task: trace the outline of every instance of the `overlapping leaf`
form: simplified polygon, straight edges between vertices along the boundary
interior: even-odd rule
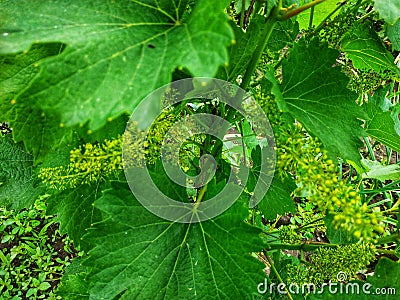
[[[230,1],[200,0],[190,15],[186,10],[186,0],[156,0],[112,1],[94,0],[74,2],[63,0],[30,2],[32,1],[1,2],[2,18],[0,25],[0,52],[4,53],[27,50],[33,42],[40,43],[59,41],[65,43],[67,47],[63,54],[39,64],[42,69],[40,75],[29,90],[18,98],[34,101],[40,99],[40,105],[45,110],[60,114],[65,125],[83,124],[89,121],[91,129],[97,129],[103,125],[108,118],[113,118],[125,111],[131,111],[142,98],[158,87],[170,81],[172,71],[178,67],[186,68],[196,76],[213,76],[220,65],[228,62],[226,46],[230,44],[233,38],[224,10]]]
[[[57,295],[61,296],[65,299],[72,300],[80,300],[89,299],[90,296],[88,290],[88,283],[85,279],[87,270],[82,264],[82,259],[75,258],[70,265],[68,265],[62,278],[61,284],[57,290]]]
[[[33,203],[36,198],[43,190],[35,187],[36,177],[33,172],[33,161],[32,156],[27,153],[20,144],[15,144],[10,136],[0,136],[0,206],[5,206],[11,209],[19,210],[23,208],[28,207]]]
[[[371,23],[368,22],[364,23],[358,24],[346,33],[341,42],[341,48],[348,56],[352,61],[353,65],[357,68],[363,70],[373,70],[377,72],[388,70],[398,73],[399,71],[390,52],[386,50],[379,37],[373,28]]]
[[[72,130],[60,127],[60,117],[56,115],[43,112],[37,105],[42,99],[38,98],[34,100],[25,98],[17,98],[30,84],[39,71],[38,64],[44,58],[56,55],[64,48],[61,44],[47,44],[45,45],[33,45],[29,51],[12,55],[6,55],[0,56],[0,113],[2,121],[7,121],[13,129],[13,135],[15,142],[23,141],[27,150],[33,153],[34,157],[35,163],[43,161],[47,154],[57,148],[63,143],[71,139]]]
[[[90,259],[85,264],[92,269],[89,279],[91,284],[90,291],[91,299],[112,299],[118,295],[125,299],[209,299],[251,299],[253,293],[257,291],[257,284],[263,280],[262,264],[249,255],[251,251],[261,249],[262,244],[258,236],[259,230],[242,222],[248,213],[245,201],[238,201],[223,214],[215,218],[201,223],[189,224],[174,223],[161,219],[147,211],[133,196],[126,184],[115,183],[112,189],[105,192],[102,198],[96,201],[96,206],[110,216],[107,220],[96,225],[94,230],[88,235],[88,240],[97,246],[89,252]]]
[[[298,35],[299,31],[299,23],[291,19],[282,22],[278,22],[275,26],[272,33],[270,38],[267,44],[267,49],[273,51],[278,51],[282,49],[286,46],[292,44]]]
[[[94,201],[101,196],[102,189],[104,189],[106,185],[82,185],[73,189],[69,189],[53,194],[48,200],[48,205],[47,214],[57,214],[58,221],[60,222],[60,232],[63,234],[68,233],[69,237],[73,240],[76,247],[83,246],[81,239],[84,234],[86,234],[93,224],[101,220],[101,216],[99,210],[95,209],[94,205]]]
[[[392,149],[396,151],[400,151],[400,122],[398,118],[398,112],[393,114],[389,109],[391,108],[391,104],[389,100],[385,97],[386,90],[380,89],[370,98],[368,102],[364,107],[365,110],[369,117],[365,124],[365,130],[368,134],[370,136],[376,140],[386,145]],[[395,109],[395,107],[391,109]]]
[[[338,155],[346,159],[359,162],[360,158],[358,148],[362,146],[359,137],[364,134],[358,119],[366,116],[355,102],[357,95],[346,88],[348,80],[338,67],[333,67],[339,52],[320,44],[314,38],[308,46],[303,39],[296,44],[292,50],[288,59],[283,61],[282,73],[283,79],[279,93],[276,82],[274,88],[279,107],[289,112],[305,126],[309,132],[318,137],[332,155]]]
[[[377,161],[373,161],[365,159],[363,159],[362,162],[364,166],[366,166],[368,171],[362,174],[363,179],[364,178],[372,178],[377,179],[383,182],[387,180],[399,180],[400,178],[400,166],[396,164],[384,165]]]
[[[390,24],[394,24],[400,17],[400,1],[398,0],[375,0],[375,7],[378,12],[383,19]]]
[[[265,28],[265,17],[256,14],[251,20],[250,24],[245,32],[234,23],[232,21],[232,27],[234,31],[236,43],[230,47],[229,59],[230,59],[229,65],[222,68],[219,73],[219,77],[232,82],[236,79],[238,75],[244,75],[245,72],[250,62],[259,41],[259,38]],[[276,24],[266,47],[269,51],[278,51],[282,49],[287,45],[292,43],[295,39],[299,31],[299,26],[297,21],[288,20],[287,21]]]
[[[274,176],[270,184],[263,183],[268,190],[257,207],[263,214],[265,219],[271,220],[275,219],[279,215],[283,215],[286,213],[290,212],[294,213],[296,209],[291,193],[296,187],[296,185],[292,179],[288,177],[282,178],[276,171],[275,174],[271,174],[268,176]],[[258,147],[252,151],[252,163],[253,163],[247,185],[248,191],[253,191],[258,180],[262,180],[263,177],[260,177],[261,163],[262,165],[260,154],[260,147]]]
[[[400,50],[400,21],[397,21],[394,25],[390,26],[387,27],[387,35],[391,42],[392,42],[392,46],[394,50]]]
[[[255,16],[248,28],[245,32],[233,22],[231,24],[235,35],[235,39],[236,43],[230,47],[229,58],[230,60],[228,65],[220,68],[219,72],[218,77],[232,82],[237,79],[237,75],[243,75],[250,62],[253,53],[257,46],[257,40],[262,30],[262,24],[264,19],[260,16]]]

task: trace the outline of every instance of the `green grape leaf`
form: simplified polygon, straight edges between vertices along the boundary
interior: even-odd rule
[[[57,218],[60,224],[60,230],[61,234],[68,233],[68,236],[74,241],[74,245],[77,247],[85,248],[85,241],[82,241],[82,237],[92,227],[94,223],[101,220],[101,212],[94,207],[94,201],[101,196],[101,191],[109,186],[106,183],[98,185],[81,185],[73,189],[67,189],[54,194],[47,200],[48,206],[46,213],[49,214],[57,214]]]
[[[375,0],[375,7],[378,12],[383,19],[390,24],[394,24],[400,17],[400,1],[398,0]]]
[[[376,91],[373,97],[370,97],[368,103],[364,105],[364,109],[368,115],[364,128],[368,135],[389,147],[395,151],[400,151],[400,122],[398,118],[398,107],[392,106],[389,100],[385,98],[386,90],[381,88],[380,90]]]
[[[278,22],[275,26],[272,33],[270,38],[267,44],[267,49],[273,51],[278,51],[284,48],[284,47],[293,43],[298,35],[299,31],[299,23],[293,19],[289,19],[282,22]]]
[[[362,144],[359,137],[365,135],[358,120],[366,115],[355,102],[357,95],[347,89],[348,78],[342,73],[338,67],[333,67],[340,52],[318,43],[314,38],[308,46],[303,38],[293,47],[288,59],[283,61],[282,72],[283,79],[280,89],[282,96],[277,96],[278,105],[284,98],[284,103],[277,106],[283,109],[286,105],[288,111],[305,126],[308,132],[318,137],[333,157],[337,155],[355,162],[359,162],[361,158],[358,149]]]
[[[383,287],[390,288],[396,288],[397,292],[400,288],[400,262],[395,262],[387,258],[383,257],[384,258],[380,259],[375,269],[374,276],[368,280],[374,287],[378,287],[383,288]]]
[[[19,144],[14,143],[10,136],[6,135],[7,136],[0,136],[0,206],[4,206],[10,209],[20,210],[29,207],[44,189],[38,188],[35,186],[37,182],[33,169],[33,157]]]
[[[19,94],[28,87],[39,71],[37,64],[44,58],[56,55],[63,49],[63,45],[54,43],[52,44],[39,45],[35,44],[28,52],[0,56],[0,114],[2,117],[2,121],[7,121],[13,129],[13,139],[18,142],[23,141],[26,149],[33,153],[35,164],[43,161],[46,155],[59,147],[63,143],[71,139],[72,129],[60,128],[61,121],[59,116],[43,112],[36,104],[41,99],[39,98],[34,101],[32,99],[20,98],[17,100]]]
[[[225,66],[221,67],[218,73],[218,78],[224,79],[231,82],[235,81],[239,75],[244,75],[247,68],[250,63],[253,53],[256,50],[258,38],[263,28],[262,26],[264,23],[264,18],[259,15],[255,15],[251,20],[250,24],[245,32],[233,22],[229,22],[235,34],[235,43],[229,47],[229,64]]]
[[[1,2],[2,18],[0,25],[0,53],[14,52],[28,49],[32,43],[42,43],[59,41],[67,45],[66,50],[59,56],[38,63],[42,70],[29,90],[18,97],[17,100],[40,102],[41,109],[60,115],[62,123],[68,126],[89,122],[90,129],[94,130],[103,126],[108,118],[114,118],[126,111],[130,112],[142,99],[156,88],[168,83],[175,68],[186,68],[195,76],[213,77],[220,65],[228,62],[227,47],[233,41],[232,29],[227,24],[227,15],[223,12],[229,1],[199,0],[190,14],[186,11],[187,1],[169,0],[158,1],[154,0],[115,1],[91,0],[72,3],[66,0],[57,0],[50,4],[45,1],[32,1]]]
[[[249,254],[262,248],[263,244],[258,236],[261,231],[243,222],[248,215],[248,201],[238,200],[224,213],[213,219],[204,222],[192,224],[175,223],[161,219],[147,211],[133,196],[126,184],[114,182],[112,189],[106,191],[100,199],[95,202],[95,206],[110,216],[107,219],[99,223],[91,230],[86,238],[91,244],[96,245],[89,253],[89,259],[84,263],[92,270],[88,278],[90,282],[90,294],[93,299],[112,299],[118,295],[125,299],[190,299],[194,298],[205,299],[212,295],[212,299],[252,299],[252,293],[257,293],[257,284],[263,280],[262,264]]]
[[[89,288],[88,283],[85,279],[87,270],[82,264],[82,258],[76,258],[72,260],[72,263],[67,266],[63,275],[60,286],[57,290],[57,294],[63,298],[61,299],[74,300],[80,300],[89,299]]]
[[[271,93],[275,96],[277,105],[279,110],[285,113],[288,113],[289,111],[281,91],[280,85],[279,81],[275,78],[274,74],[275,72],[273,68],[268,68],[270,69],[267,69],[264,75],[266,80],[270,82],[271,82],[272,86],[271,87]]]
[[[296,207],[291,194],[294,190],[296,186],[292,178],[286,176],[282,179],[278,173],[276,173],[267,192],[262,201],[258,204],[258,208],[262,211],[265,219],[270,220],[274,220],[279,215],[283,215],[290,212],[295,214],[296,210]]]
[[[324,218],[324,222],[327,229],[326,230],[326,234],[331,244],[352,244],[357,242],[358,240],[351,234],[350,234],[348,230],[341,228],[342,227],[337,228],[333,225],[333,221],[334,215],[330,214]]]
[[[355,67],[361,70],[373,70],[379,73],[386,70],[391,70],[399,74],[399,70],[394,63],[394,59],[390,52],[387,51],[382,43],[380,38],[372,27],[373,26],[369,21],[355,26],[345,34],[341,42],[341,48],[347,55],[351,59],[354,66]]]
[[[276,171],[273,178],[266,193],[261,201],[257,206],[264,216],[265,219],[274,220],[279,215],[283,215],[289,212],[295,213],[296,207],[291,194],[296,187],[295,182],[288,176],[283,177]],[[254,191],[257,182],[260,178],[261,162],[260,148],[259,146],[254,150],[252,152],[252,167],[250,170],[250,175],[247,184],[247,188],[250,192]]]
[[[370,178],[377,179],[383,182],[387,180],[396,180],[400,179],[400,166],[396,164],[387,165],[383,165],[379,162],[377,161],[373,161],[365,159],[362,159],[362,164],[365,166],[368,171],[362,174],[363,179],[364,178]]]
[[[390,40],[392,43],[393,50],[400,50],[400,21],[398,21],[393,25],[389,25],[387,28],[387,35]]]

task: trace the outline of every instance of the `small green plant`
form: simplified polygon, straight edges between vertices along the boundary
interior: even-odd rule
[[[72,258],[76,256],[76,252],[72,245],[72,241],[68,239],[66,235],[60,235],[56,221],[54,217],[45,213],[46,209],[45,200],[43,197],[37,200],[31,208],[22,210],[18,212],[4,208],[0,208],[0,256],[2,263],[0,269],[1,294],[0,299],[62,299],[55,292],[67,265],[69,265]]]

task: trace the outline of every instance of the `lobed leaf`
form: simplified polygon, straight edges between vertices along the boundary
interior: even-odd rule
[[[364,107],[365,110],[369,117],[364,126],[367,134],[373,138],[389,147],[395,151],[400,151],[400,123],[398,116],[397,106],[393,107],[385,95],[387,90],[381,89],[375,92],[374,96],[370,98],[368,102]]]
[[[26,52],[0,56],[0,114],[3,121],[7,121],[13,129],[13,139],[18,142],[23,141],[26,149],[33,154],[35,164],[43,161],[46,155],[59,147],[64,143],[70,141],[72,137],[72,130],[60,127],[60,116],[43,112],[37,104],[41,102],[41,98],[34,99],[18,98],[20,94],[30,86],[35,77],[39,72],[38,63],[44,59],[58,54],[63,49],[63,45],[56,43],[50,44],[34,45]]]
[[[357,68],[363,70],[373,70],[377,72],[381,72],[386,70],[390,70],[396,73],[399,73],[399,69],[394,63],[393,56],[385,48],[381,40],[373,28],[371,23],[367,22],[365,23],[358,24],[345,34],[341,42],[341,48],[352,61],[353,65]]]
[[[74,241],[74,245],[77,247],[85,248],[85,241],[81,241],[83,236],[92,227],[94,223],[101,220],[101,212],[94,207],[94,201],[100,197],[102,189],[105,189],[107,185],[82,185],[76,188],[64,190],[54,194],[47,200],[48,206],[46,213],[49,214],[57,214],[57,218],[60,223],[60,230],[61,234],[68,233],[68,236]]]
[[[380,15],[384,20],[390,24],[394,24],[400,17],[400,1],[398,0],[376,0],[374,1],[376,10],[378,11]]]
[[[4,206],[10,209],[20,210],[20,209],[29,207],[34,201],[44,190],[36,187],[37,182],[36,177],[33,171],[33,157],[19,144],[17,144],[8,136],[0,136],[0,206]]]
[[[85,264],[93,270],[89,277],[91,299],[111,299],[119,295],[125,299],[190,299],[195,298],[204,299],[212,297],[214,299],[250,299],[257,288],[257,283],[263,280],[262,264],[249,254],[262,248],[262,242],[258,236],[259,230],[244,223],[243,219],[248,216],[247,201],[238,201],[223,214],[206,222],[191,224],[174,223],[161,219],[147,211],[132,195],[125,183],[114,183],[112,189],[106,191],[101,199],[96,201],[96,206],[110,216],[104,221],[97,224],[87,237],[88,241],[96,246],[89,253],[89,259]]]
[[[259,203],[257,207],[263,214],[264,218],[268,220],[274,220],[279,215],[283,215],[290,212],[295,214],[296,207],[291,194],[297,186],[289,176],[282,178],[276,171],[270,185],[264,182],[264,188],[268,189],[262,200]],[[251,153],[253,167],[250,170],[250,175],[248,180],[247,187],[250,192],[253,192],[256,184],[258,180],[263,180],[262,175],[260,178],[261,163],[262,165],[260,154],[260,147],[258,147]]]
[[[16,99],[18,101],[32,101],[40,103],[40,107],[47,112],[61,115],[61,122],[68,126],[89,122],[91,131],[97,129],[104,125],[108,118],[114,118],[126,111],[130,112],[146,95],[171,80],[171,74],[175,68],[186,68],[195,76],[214,76],[219,65],[226,63],[228,59],[226,47],[230,44],[233,38],[224,10],[230,1],[199,0],[190,15],[186,10],[187,0],[155,0],[113,1],[93,0],[74,2],[63,0],[52,1],[20,1],[14,2],[4,1],[0,3],[3,17],[0,26],[0,53],[6,53],[27,50],[32,43],[42,43],[58,41],[67,44],[66,50],[57,57],[40,62],[41,72],[30,89]]]
[[[331,49],[324,45],[319,44],[317,40],[312,40],[308,46],[303,38],[293,48],[287,60],[283,60],[282,71],[283,80],[280,89],[280,93],[276,91],[277,87],[275,82],[274,87],[279,107],[289,112],[305,126],[308,132],[318,137],[329,151],[332,156],[340,156],[351,161],[360,162],[360,155],[357,149],[362,146],[359,137],[364,134],[358,119],[364,118],[365,114],[355,102],[357,95],[347,89],[348,78],[337,67],[333,67],[339,54],[337,50]]]

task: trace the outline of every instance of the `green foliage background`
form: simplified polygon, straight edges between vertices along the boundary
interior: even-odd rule
[[[400,4],[398,0],[352,1],[332,8],[332,14],[314,20],[316,24],[301,31],[295,18],[298,13],[320,2],[292,1],[164,0],[12,1],[0,0],[0,119],[12,128],[12,133],[0,137],[0,205],[17,210],[31,206],[40,195],[47,195],[47,213],[57,215],[61,233],[66,233],[85,257],[74,260],[66,270],[58,294],[68,299],[258,299],[257,286],[267,276],[263,269],[267,267],[270,281],[291,280],[288,270],[294,266],[304,271],[313,261],[303,257],[321,247],[336,247],[340,249],[370,249],[361,262],[366,269],[375,258],[374,275],[365,279],[375,287],[400,287],[398,200],[397,191],[399,175],[398,163],[389,161],[393,151],[400,152],[399,101],[399,68]],[[124,178],[118,150],[106,146],[108,141],[120,142],[128,117],[147,94],[177,78],[199,77],[215,77],[239,84],[252,93],[270,118],[277,140],[278,166],[272,185],[259,206],[252,210],[247,207],[254,182],[258,179],[261,165],[259,147],[251,146],[249,137],[244,137],[243,120],[227,111],[225,116],[242,135],[244,157],[252,160],[251,180],[245,191],[233,206],[220,216],[199,224],[179,224],[161,219],[148,212],[132,195]],[[228,160],[220,153],[218,159],[222,170],[204,191],[189,191],[175,184],[154,166],[155,180],[165,187],[163,193],[179,195],[181,201],[215,195],[227,181]],[[76,163],[75,168],[90,176],[89,159],[101,165],[103,156],[111,157],[113,172],[57,189],[50,183],[56,171]],[[388,161],[376,161],[373,150],[366,154],[359,151],[364,144],[371,151],[371,139],[386,149]],[[197,137],[208,152],[218,151],[218,142],[210,143],[209,138]],[[217,111],[225,113],[225,108],[204,106],[189,113]],[[314,235],[321,231],[327,235],[328,243],[317,242]],[[364,219],[371,222],[370,229],[356,235]],[[349,80],[355,84],[367,86],[369,90],[349,89]],[[336,164],[350,169],[345,178],[336,169]],[[198,167],[199,159],[192,153],[185,158]],[[349,264],[353,281],[360,265]],[[290,258],[281,250],[294,250],[301,253]],[[99,153],[95,155],[83,149],[92,149],[90,145],[98,145]],[[336,223],[344,217],[350,221],[341,227]],[[295,164],[278,163],[284,156]],[[288,215],[291,224],[278,225]],[[370,75],[377,77],[378,85],[368,86],[373,80]],[[330,195],[343,195],[336,203]],[[332,265],[332,271],[340,271],[340,265]],[[73,162],[72,153],[77,153],[79,160]],[[329,195],[324,199],[314,200],[320,195]],[[289,229],[284,235],[279,225]],[[324,297],[337,297],[325,291]],[[278,298],[283,295],[273,294],[266,297]],[[188,112],[180,110],[175,117]],[[340,248],[349,243],[355,247]],[[385,199],[372,199],[379,194]],[[361,247],[365,242],[374,247]]]

